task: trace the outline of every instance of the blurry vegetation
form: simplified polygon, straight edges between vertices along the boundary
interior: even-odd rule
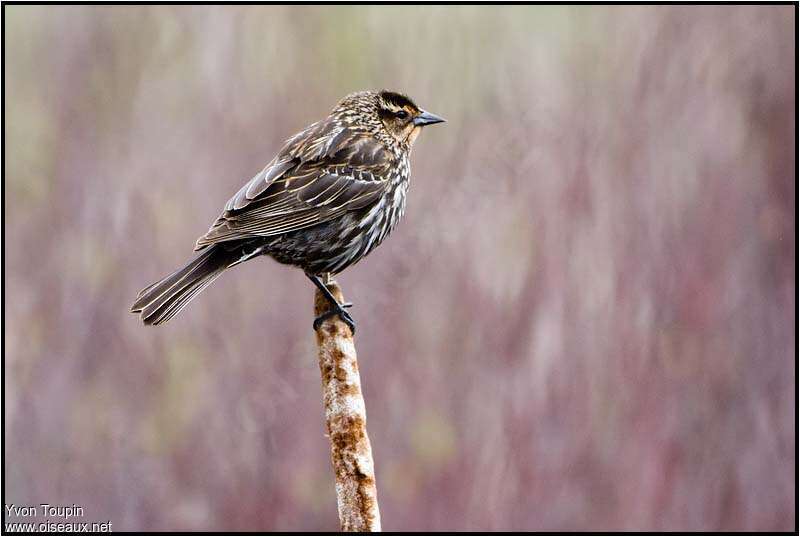
[[[9,503],[82,504],[89,520],[112,519],[115,530],[324,530],[338,525],[308,307],[313,290],[301,274],[264,259],[227,273],[170,325],[147,330],[127,310],[138,289],[183,262],[229,196],[265,164],[288,136],[324,115],[348,91],[384,87],[403,91],[449,121],[418,140],[407,215],[385,246],[339,278],[353,302],[384,526],[387,530],[582,530],[773,531],[794,529],[796,236],[794,8],[733,6],[463,6],[5,6],[6,489]]]

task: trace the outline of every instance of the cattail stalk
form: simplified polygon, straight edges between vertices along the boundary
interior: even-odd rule
[[[366,411],[362,393],[355,346],[350,328],[336,315],[322,323],[316,333],[319,363],[321,373],[327,433],[331,444],[331,455],[335,476],[335,483],[341,532],[380,532],[381,528],[371,447],[366,428]],[[318,289],[315,295],[315,317],[329,310],[329,303]],[[326,286],[340,303],[344,302],[341,288],[333,281]]]

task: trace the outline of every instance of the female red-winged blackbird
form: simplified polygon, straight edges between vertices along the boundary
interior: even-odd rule
[[[130,311],[140,312],[144,324],[155,325],[168,321],[226,269],[260,255],[269,255],[278,262],[300,267],[331,303],[332,309],[314,321],[315,330],[326,317],[338,315],[354,330],[354,320],[345,310],[351,304],[338,304],[319,277],[326,281],[371,252],[396,225],[404,210],[410,172],[410,154],[412,146],[423,126],[444,122],[442,118],[418,108],[406,95],[388,91],[363,91],[346,96],[324,120],[313,124],[289,139],[274,159],[228,201],[222,213],[206,234],[197,240],[195,250],[203,251],[184,267],[141,291]]]

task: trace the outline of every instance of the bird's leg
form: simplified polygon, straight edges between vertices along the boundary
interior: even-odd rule
[[[324,274],[325,284],[317,275],[306,273],[306,275],[322,293],[331,305],[333,307],[325,313],[319,316],[314,320],[313,327],[315,331],[320,327],[321,323],[332,316],[337,315],[350,327],[352,333],[355,334],[355,321],[345,309],[351,307],[353,303],[346,303],[340,304],[326,286],[326,283],[331,283],[330,273]]]

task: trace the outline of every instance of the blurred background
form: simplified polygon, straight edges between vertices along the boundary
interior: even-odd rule
[[[184,263],[227,199],[270,160],[286,138],[323,116],[349,91],[386,88],[402,91],[449,122],[425,131],[415,146],[408,212],[398,229],[374,254],[338,277],[359,324],[357,339],[384,530],[499,530],[784,531],[796,529],[796,359],[795,8],[790,6],[426,7],[179,7],[5,6],[5,504],[79,504],[86,520],[112,520],[114,530],[337,530],[338,521],[312,324],[313,288],[301,272],[263,258],[229,271],[167,326],[147,328],[127,310],[140,289]]]

